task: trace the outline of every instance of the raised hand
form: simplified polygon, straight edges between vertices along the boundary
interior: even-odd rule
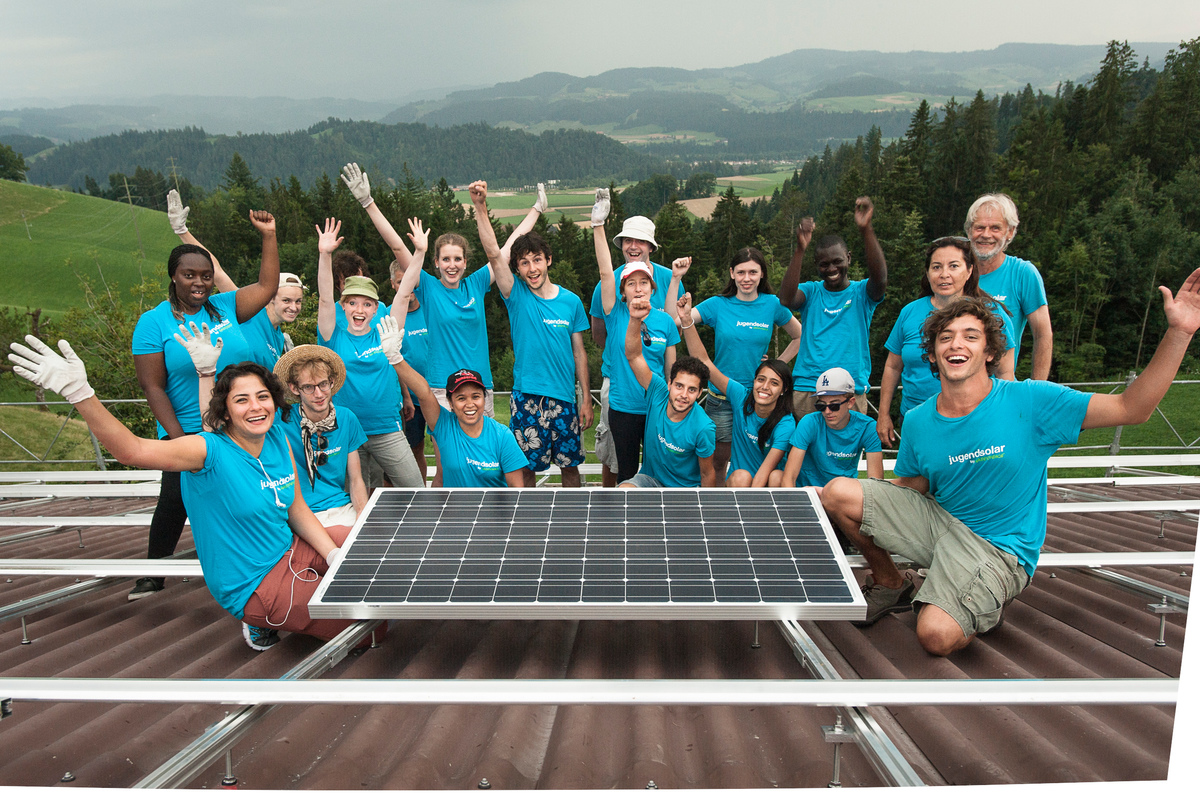
[[[856,225],[861,229],[865,229],[871,225],[873,214],[873,204],[870,198],[866,196],[861,196],[856,199],[854,215]]]
[[[365,208],[369,207],[374,201],[371,195],[370,185],[366,173],[362,172],[357,163],[351,162],[344,166],[341,174],[341,178],[357,201]]]
[[[345,238],[337,236],[340,231],[341,221],[334,218],[326,218],[324,230],[319,226],[314,226],[319,234],[318,243],[318,249],[319,253],[331,254],[338,248]]]
[[[274,235],[276,231],[276,224],[273,215],[264,210],[256,211],[251,210],[249,216],[250,222],[263,236]]]
[[[381,349],[390,364],[399,364],[404,360],[401,351],[404,334],[404,330],[398,326],[396,319],[389,314],[385,316],[376,326],[381,342]]]
[[[472,204],[479,205],[486,203],[487,193],[487,182],[480,179],[469,184],[468,189]]]
[[[681,280],[685,277],[692,263],[692,259],[689,255],[681,258],[675,259],[672,263],[672,276]]]
[[[177,190],[173,189],[167,193],[167,213],[169,223],[176,234],[181,236],[189,232],[186,223],[190,207],[183,205],[179,194]]]
[[[797,228],[796,234],[799,245],[802,249],[807,249],[811,241],[812,236],[815,229],[815,223],[812,217],[804,217]]]
[[[676,302],[677,308],[677,318],[680,325],[685,327],[690,326],[692,306],[692,298],[689,291],[680,296]]]
[[[1173,296],[1171,290],[1161,285],[1159,289],[1163,296],[1165,314],[1170,328],[1193,334],[1200,328],[1200,267],[1184,281],[1177,295]]]
[[[604,224],[610,212],[611,206],[610,194],[609,189],[596,189],[595,202],[591,214],[591,224],[593,228]]]
[[[408,220],[409,227],[411,232],[407,235],[414,246],[414,252],[418,251],[426,252],[428,248],[429,231],[424,228],[420,219],[415,217]],[[484,192],[486,192],[486,184],[484,184]]]
[[[537,198],[533,206],[533,210],[537,211],[539,214],[543,214],[549,209],[548,201],[544,186],[544,183],[537,183]]]
[[[648,317],[651,307],[649,298],[635,298],[628,302],[629,315],[634,319],[643,320]]]
[[[7,358],[14,364],[14,373],[42,388],[58,394],[73,405],[94,396],[95,392],[88,383],[85,366],[67,341],[59,340],[58,347],[62,355],[57,354],[41,341],[31,335],[25,335],[26,346],[13,341],[10,346],[12,351]]]
[[[206,322],[199,327],[192,320],[187,326],[179,324],[179,333],[174,334],[174,338],[186,349],[199,377],[214,376],[216,372],[216,368],[224,343],[223,339],[218,338],[215,346],[211,340],[211,334]]]

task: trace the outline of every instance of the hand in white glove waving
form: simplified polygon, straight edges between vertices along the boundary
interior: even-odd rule
[[[537,199],[533,207],[539,214],[543,214],[549,209],[548,201],[544,185],[543,183],[537,183]]]
[[[10,346],[9,360],[14,364],[13,372],[42,388],[57,393],[74,405],[92,396],[96,393],[88,383],[85,366],[67,341],[59,340],[58,346],[63,355],[57,354],[41,341],[30,334],[24,338],[28,346],[13,342]]]
[[[188,232],[187,223],[187,217],[190,210],[190,206],[183,206],[179,192],[173,188],[167,195],[167,211],[168,219],[173,231],[178,235],[183,235]]]
[[[381,339],[381,348],[389,363],[394,365],[403,362],[401,348],[404,336],[404,329],[399,327],[396,319],[389,314],[382,319],[376,327]]]
[[[211,333],[206,323],[199,327],[193,322],[189,322],[187,328],[184,324],[179,325],[179,333],[174,334],[174,338],[186,349],[196,369],[198,375],[202,377],[215,375],[217,365],[223,346],[223,339],[218,338],[215,346],[211,340]]]
[[[369,207],[374,201],[371,195],[370,185],[367,175],[361,170],[357,164],[352,162],[343,167],[341,178],[356,199],[365,208]]]
[[[611,204],[610,197],[610,193],[608,189],[596,189],[595,203],[591,213],[591,223],[594,228],[604,224],[610,212]]]

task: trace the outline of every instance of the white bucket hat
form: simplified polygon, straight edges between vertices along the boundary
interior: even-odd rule
[[[658,245],[654,238],[655,228],[653,221],[644,216],[634,216],[626,219],[621,230],[613,239],[613,243],[620,249],[622,238],[631,238],[648,242],[654,249],[658,249]]]

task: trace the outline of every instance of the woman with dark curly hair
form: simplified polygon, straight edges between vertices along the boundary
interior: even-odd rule
[[[139,438],[108,412],[88,384],[85,366],[66,341],[59,341],[61,356],[33,336],[26,336],[27,346],[12,344],[14,373],[63,396],[71,402],[99,441],[124,465],[182,473],[182,494],[188,507],[193,537],[207,587],[219,604],[242,622],[245,641],[259,651],[278,642],[277,630],[299,632],[328,640],[352,623],[344,620],[313,620],[306,607],[349,529],[335,528],[331,535],[317,519],[296,487],[296,465],[282,428],[274,424],[277,409],[285,422],[291,412],[278,379],[261,365],[247,361],[225,367],[212,384],[222,347],[211,343],[208,327],[191,324],[192,332],[176,339],[189,355],[199,384],[198,410],[203,411],[205,432],[162,440]]]
[[[279,264],[274,217],[266,211],[251,211],[250,221],[263,237],[262,256],[258,281],[235,291],[214,294],[214,263],[208,251],[198,245],[184,244],[172,250],[166,266],[169,278],[168,299],[141,316],[132,336],[132,350],[137,379],[157,422],[159,439],[174,439],[201,431],[196,373],[187,354],[174,338],[178,326],[185,321],[208,325],[213,336],[225,342],[219,366],[253,358],[251,349],[240,326],[262,311],[277,293],[279,278]],[[162,476],[160,494],[149,530],[148,558],[159,559],[173,554],[188,515],[180,491],[180,474],[167,469]],[[127,597],[133,601],[163,590],[165,580],[160,577],[141,577]]]

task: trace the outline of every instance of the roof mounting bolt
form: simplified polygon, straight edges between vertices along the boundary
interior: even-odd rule
[[[1182,577],[1186,577],[1189,575],[1188,574],[1185,569],[1180,572],[1180,576]]]
[[[656,790],[659,788],[654,781],[652,780],[647,782],[646,789],[648,790]]]
[[[6,718],[12,715],[12,698],[6,698],[1,700],[0,701],[0,719]]]
[[[1056,579],[1057,577],[1056,573],[1052,572],[1051,572],[1049,576],[1052,579]]]
[[[477,787],[482,790],[486,790],[492,787],[488,779],[485,777],[480,780]]]
[[[60,782],[65,783],[69,783],[75,781],[75,777],[72,772],[68,771],[60,778]]]

